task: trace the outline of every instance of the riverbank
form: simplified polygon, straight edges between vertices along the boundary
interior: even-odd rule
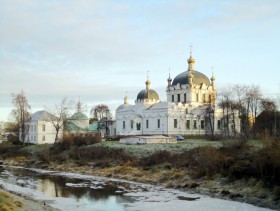
[[[123,179],[162,186],[205,195],[217,198],[232,200],[249,203],[257,206],[275,209],[280,209],[280,189],[278,185],[272,185],[254,176],[255,170],[249,162],[255,162],[252,158],[254,151],[261,153],[260,149],[264,148],[259,144],[254,144],[249,147],[231,146],[226,148],[221,142],[194,141],[171,145],[150,145],[126,146],[115,143],[103,143],[94,145],[78,147],[73,146],[61,148],[50,148],[53,146],[30,146],[18,149],[12,156],[2,156],[5,165],[15,165],[61,171]],[[238,157],[234,157],[237,153]]]
[[[0,189],[0,210],[3,211],[11,211],[15,210],[28,211],[60,211],[57,209],[52,207],[48,204],[49,202],[37,200],[33,199],[33,198],[26,195],[20,195],[19,193],[10,191],[4,189]]]

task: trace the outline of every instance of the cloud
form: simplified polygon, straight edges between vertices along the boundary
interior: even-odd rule
[[[164,92],[170,66],[173,77],[186,69],[189,43],[194,44],[195,55],[198,59],[196,67],[207,75],[211,74],[211,65],[216,66],[219,71],[216,77],[227,82],[229,74],[232,78],[241,74],[233,72],[243,68],[256,70],[255,60],[260,61],[258,56],[250,56],[251,52],[260,53],[259,48],[266,49],[266,53],[262,53],[261,58],[269,58],[271,52],[279,52],[278,39],[280,35],[279,28],[279,12],[280,2],[276,1],[210,1],[204,0],[195,2],[191,1],[99,1],[82,0],[56,1],[32,0],[10,1],[0,0],[0,83],[1,105],[10,103],[10,94],[24,89],[35,105],[57,102],[65,96],[77,97],[81,96],[89,103],[94,104],[95,102],[122,103],[125,90],[130,92],[133,100],[139,91],[143,88],[146,77],[146,71],[149,70],[153,88],[160,92],[163,100],[165,96]],[[260,68],[263,65],[276,72],[272,62],[268,64],[259,64]]]

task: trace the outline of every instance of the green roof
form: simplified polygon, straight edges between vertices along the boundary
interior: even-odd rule
[[[90,124],[88,128],[89,131],[98,131],[98,124],[99,123],[95,122],[91,124]]]
[[[94,123],[90,124],[88,128],[82,128],[77,126],[77,125],[70,121],[68,121],[65,128],[68,131],[83,131],[94,132],[98,131],[98,123]]]
[[[88,117],[84,114],[81,112],[77,112],[71,116],[70,120],[88,120]]]
[[[86,131],[86,129],[82,128],[79,127],[70,121],[68,121],[66,125],[65,129],[69,131]]]

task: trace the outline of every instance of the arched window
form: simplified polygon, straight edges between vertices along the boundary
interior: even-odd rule
[[[190,120],[187,120],[186,123],[186,128],[189,129],[190,129]]]
[[[188,108],[186,108],[185,112],[186,110],[186,114],[188,114]]]
[[[195,120],[193,120],[193,129],[197,129],[197,121]]]
[[[137,130],[141,130],[141,123],[136,123],[136,128]]]
[[[203,103],[206,102],[206,95],[204,93],[202,96],[202,101]]]

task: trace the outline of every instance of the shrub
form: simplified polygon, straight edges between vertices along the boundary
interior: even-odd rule
[[[59,162],[61,163],[65,161],[69,160],[69,156],[67,152],[63,151],[65,152],[60,153],[56,155],[54,155],[53,159],[54,159]]]
[[[253,164],[256,166],[258,173],[259,178],[266,181],[270,183],[279,185],[280,183],[280,144],[278,141],[274,141],[269,145],[267,144],[266,146],[253,154]]]
[[[93,135],[91,134],[85,134],[87,135],[74,136],[73,139],[74,145],[78,146],[89,145],[93,144],[100,143],[102,140],[101,136],[98,134]]]
[[[83,160],[87,161],[94,160],[94,161],[99,160],[103,160],[107,162],[107,163],[120,161],[121,162],[133,161],[135,157],[126,154],[124,150],[122,149],[114,149],[102,146],[96,146],[98,147],[92,146],[85,146],[81,147],[76,147],[72,150],[70,154],[70,158],[78,160]]]
[[[247,142],[243,140],[239,139],[232,139],[230,140],[223,140],[222,143],[222,148],[231,150],[238,149],[243,149],[248,148]]]
[[[227,160],[226,158],[220,151],[213,147],[207,146],[203,147],[199,147],[192,150],[190,154],[191,156],[191,162],[189,166],[193,170],[194,176],[198,177],[205,176],[212,176],[215,174],[219,173],[223,173],[223,169],[227,164]]]
[[[43,162],[45,163],[49,163],[51,159],[51,157],[49,153],[45,151],[46,152],[41,152],[36,154],[37,159],[38,159]]]
[[[257,171],[255,167],[254,166],[251,161],[247,160],[237,160],[236,162],[229,167],[229,172],[228,172],[230,177],[233,178],[240,179],[245,177],[249,178],[251,177],[255,177],[257,175]]]
[[[149,156],[145,157],[144,156],[141,160],[140,158],[140,165],[145,166],[151,166],[164,163],[164,162],[168,162],[172,160],[171,157],[171,153],[167,151],[163,150],[162,151],[158,151]]]

